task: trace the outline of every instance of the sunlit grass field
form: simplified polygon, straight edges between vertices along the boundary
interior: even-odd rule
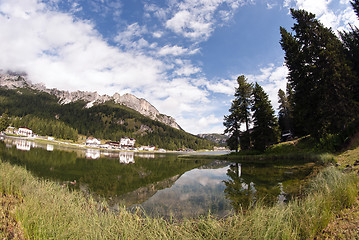
[[[268,207],[258,203],[250,209],[222,219],[216,219],[209,215],[194,219],[174,220],[168,220],[143,216],[142,212],[132,213],[124,209],[118,212],[109,211],[106,207],[106,203],[99,203],[85,196],[80,192],[68,190],[55,183],[37,179],[26,170],[1,161],[0,166],[0,191],[3,197],[10,196],[20,199],[15,202],[15,206],[7,218],[17,222],[21,229],[18,235],[30,239],[305,239],[312,238],[325,227],[335,213],[353,204],[357,195],[357,177],[352,174],[343,174],[334,167],[327,167],[313,179],[307,192],[303,198],[292,201],[287,204]],[[0,237],[6,236],[6,229],[1,229]]]

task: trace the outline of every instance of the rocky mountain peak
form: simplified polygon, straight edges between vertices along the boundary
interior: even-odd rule
[[[96,92],[80,91],[71,92],[67,91],[59,90],[55,88],[51,89],[47,89],[44,84],[32,84],[27,78],[25,74],[20,75],[14,74],[0,74],[0,87],[9,89],[24,88],[29,88],[41,91],[46,92],[59,98],[59,104],[66,104],[80,100],[86,102],[86,107],[89,108],[97,104],[100,104],[111,100],[118,104],[121,104],[132,109],[153,120],[156,120],[177,129],[181,129],[173,117],[161,114],[156,108],[143,98],[138,98],[131,94],[127,93],[121,96],[119,93],[116,93],[112,96],[105,95],[101,95]]]

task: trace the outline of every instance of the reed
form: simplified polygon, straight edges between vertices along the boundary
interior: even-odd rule
[[[23,228],[24,234],[28,239],[308,239],[312,238],[326,226],[329,220],[337,211],[352,204],[358,192],[356,176],[342,173],[333,167],[326,168],[314,178],[304,198],[300,200],[294,200],[285,205],[265,206],[260,203],[254,206],[249,211],[241,212],[223,219],[217,219],[209,215],[193,219],[175,220],[167,220],[160,218],[153,218],[144,216],[140,209],[132,214],[124,208],[115,213],[106,209],[106,202],[98,203],[76,191],[71,192],[55,183],[38,179],[21,167],[13,166],[8,163],[0,162],[0,191],[5,194],[11,194],[16,195],[22,199],[22,203],[17,206],[16,213],[16,218]]]

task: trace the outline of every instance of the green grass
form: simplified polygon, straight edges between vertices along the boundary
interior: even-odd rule
[[[309,162],[316,162],[324,165],[336,162],[336,157],[332,154],[318,150],[315,143],[314,139],[308,136],[292,141],[276,144],[269,147],[263,152],[258,151],[254,150],[250,150],[235,152],[225,155],[182,155],[178,157],[185,159],[211,159],[232,161],[254,163],[286,163]]]
[[[16,195],[21,198],[22,202],[16,209],[16,220],[22,225],[25,236],[30,239],[305,239],[312,238],[324,228],[333,215],[342,208],[350,206],[354,201],[357,194],[357,180],[356,176],[341,173],[333,167],[326,168],[313,180],[305,197],[300,200],[295,200],[284,205],[278,205],[270,207],[258,204],[248,211],[242,212],[224,219],[216,219],[212,216],[202,217],[195,219],[185,219],[181,221],[167,220],[160,218],[152,218],[144,216],[140,210],[136,213],[131,213],[124,209],[116,213],[107,210],[106,203],[98,203],[76,191],[71,192],[52,182],[40,180],[31,175],[28,171],[20,167],[0,162],[0,193]]]

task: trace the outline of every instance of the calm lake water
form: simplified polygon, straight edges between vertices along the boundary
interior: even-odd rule
[[[112,209],[117,210],[124,205],[131,209],[141,208],[148,214],[155,216],[168,217],[173,216],[177,218],[188,217],[194,217],[210,213],[219,217],[226,216],[241,208],[245,208],[259,199],[265,203],[272,204],[280,204],[299,193],[305,179],[310,175],[316,166],[312,163],[304,163],[296,165],[259,165],[207,160],[184,160],[178,159],[176,154],[123,152],[113,152],[91,149],[69,149],[49,144],[40,144],[29,141],[10,138],[6,138],[0,142],[0,159],[19,165],[24,166],[36,176],[58,182],[62,186],[78,190],[91,195],[97,200],[106,199]]]

